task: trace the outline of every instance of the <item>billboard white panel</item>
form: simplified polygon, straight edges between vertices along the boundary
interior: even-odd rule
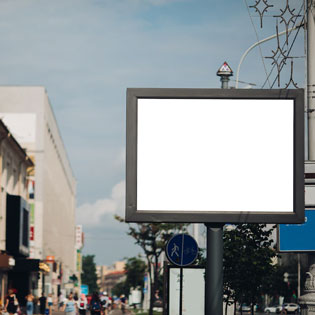
[[[274,212],[293,212],[293,170],[294,146],[293,139],[294,129],[294,101],[289,99],[138,99],[137,201],[138,210],[157,211],[217,211]]]

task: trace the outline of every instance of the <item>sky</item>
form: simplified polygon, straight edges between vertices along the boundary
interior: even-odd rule
[[[142,251],[127,234],[127,225],[114,220],[114,214],[124,216],[125,176],[125,123],[126,91],[127,87],[182,88],[220,88],[220,82],[215,73],[226,60],[234,72],[233,80],[242,55],[255,42],[276,33],[276,22],[280,31],[285,30],[285,23],[272,15],[279,14],[279,4],[284,10],[286,1],[268,0],[276,6],[269,9],[263,20],[263,28],[260,28],[260,19],[255,9],[247,7],[256,3],[251,0],[63,0],[0,0],[0,85],[36,85],[45,86],[77,181],[77,199],[76,222],[83,225],[85,233],[84,254],[94,254],[97,264],[111,265],[115,261],[134,256]],[[272,72],[268,84],[266,77],[273,67],[270,57],[277,51],[277,39],[261,45],[250,52],[242,64],[239,79],[248,83],[240,84],[240,88],[252,87],[257,88],[277,88],[277,82],[273,85],[276,71]],[[294,40],[295,33],[290,34],[287,52],[292,43],[291,54],[294,58],[293,79],[302,88],[304,84],[304,35],[302,29]],[[290,80],[290,63],[289,59],[281,74],[280,88]],[[299,13],[301,0],[290,0],[290,5]],[[279,39],[282,47],[285,36]],[[230,87],[236,83],[230,80]]]

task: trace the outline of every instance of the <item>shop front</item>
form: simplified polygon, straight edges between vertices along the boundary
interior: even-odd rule
[[[15,259],[11,256],[4,253],[0,253],[0,308],[3,306],[4,300],[7,293],[8,285],[8,271],[12,269],[14,267],[15,263]]]

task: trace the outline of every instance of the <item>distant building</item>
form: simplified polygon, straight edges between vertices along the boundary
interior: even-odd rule
[[[0,118],[0,213],[0,298],[3,302],[8,289],[9,284],[9,275],[17,264],[18,266],[18,259],[29,257],[29,206],[26,201],[27,197],[27,179],[28,173],[33,167],[33,163],[22,147],[19,144],[2,120]],[[38,268],[35,274],[25,273],[20,277],[20,282],[25,281],[29,283],[37,276]]]
[[[112,271],[105,275],[103,285],[104,291],[105,291],[112,295],[112,290],[115,286],[117,284],[121,282],[125,281],[126,277],[126,271],[125,270],[121,271]]]
[[[96,271],[98,279],[97,282],[101,292],[107,291],[106,292],[111,295],[111,292],[113,288],[116,284],[125,280],[126,276],[125,266],[125,262],[123,261],[117,261],[111,266],[96,266]]]
[[[0,116],[11,131],[14,136],[34,162],[35,168],[28,175],[28,197],[31,208],[30,223],[31,232],[30,239],[30,258],[39,260],[48,266],[43,274],[36,287],[32,293],[39,296],[43,290],[47,294],[52,292],[56,296],[62,289],[73,290],[75,285],[71,279],[77,270],[76,261],[77,254],[75,232],[75,203],[76,183],[57,124],[56,119],[52,110],[45,88],[40,86],[26,87],[6,86],[8,87],[0,87]]]

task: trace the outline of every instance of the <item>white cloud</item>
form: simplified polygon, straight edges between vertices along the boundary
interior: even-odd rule
[[[82,205],[77,208],[77,223],[81,224],[85,227],[91,227],[106,226],[106,225],[110,226],[113,221],[113,216],[116,214],[122,216],[124,215],[125,188],[125,181],[121,181],[113,187],[111,197],[106,199],[100,199],[93,203],[86,203]]]

